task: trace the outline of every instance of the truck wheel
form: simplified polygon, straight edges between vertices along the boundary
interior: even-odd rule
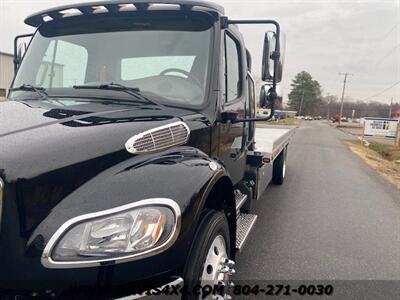
[[[229,283],[229,277],[235,272],[232,268],[235,262],[229,260],[230,246],[230,239],[228,221],[223,213],[212,210],[208,210],[202,219],[196,233],[195,237],[187,263],[184,277],[185,281],[185,286],[190,293],[194,287],[215,286],[220,286],[216,295],[207,295],[207,292],[201,295],[190,295],[189,293],[183,296],[183,299],[224,299],[218,296],[224,296]],[[195,291],[199,289],[195,288]]]
[[[283,184],[285,178],[286,170],[286,157],[287,149],[285,148],[279,155],[275,160],[273,164],[273,169],[272,182],[275,184],[279,185]]]

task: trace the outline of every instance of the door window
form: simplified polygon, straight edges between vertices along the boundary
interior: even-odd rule
[[[225,65],[226,71],[225,69],[226,75],[226,99],[228,102],[238,98],[240,96],[241,90],[240,62],[240,52],[237,43],[228,35],[226,35],[226,54],[225,61],[226,67]]]

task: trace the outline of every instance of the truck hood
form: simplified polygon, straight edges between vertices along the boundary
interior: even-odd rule
[[[134,135],[149,129],[176,121],[182,116],[188,114],[188,110],[132,104],[124,104],[109,101],[99,102],[93,102],[69,99],[57,101],[30,101],[26,102],[8,101],[0,102],[0,174],[9,182],[24,178],[31,178],[62,168],[121,151],[124,157],[131,155],[125,149],[125,142]]]
[[[141,105],[117,102],[90,102],[77,99],[65,101],[30,101],[26,102],[8,101],[0,102],[0,176],[5,182],[6,186],[7,202],[12,199],[16,200],[20,218],[22,235],[27,237],[32,231],[48,214],[54,207],[68,195],[101,172],[113,166],[134,156],[125,149],[125,143],[132,136],[149,129],[171,123],[186,117],[190,119],[193,112],[187,110],[142,104]]]

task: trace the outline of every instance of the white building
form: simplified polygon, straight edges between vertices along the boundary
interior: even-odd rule
[[[0,100],[3,100],[7,94],[13,79],[14,73],[13,55],[8,53],[0,52]]]

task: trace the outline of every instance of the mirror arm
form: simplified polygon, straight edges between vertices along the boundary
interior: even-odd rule
[[[274,62],[274,75],[272,81],[272,90],[270,94],[271,106],[271,111],[270,115],[264,118],[257,118],[241,119],[235,120],[236,124],[238,122],[265,121],[269,121],[273,116],[275,111],[274,103],[277,98],[277,80],[276,76],[278,69],[278,65],[280,57],[280,26],[278,22],[274,20],[235,20],[223,19],[225,26],[227,26],[230,24],[270,24],[274,25],[276,29],[276,34],[275,32],[276,37],[275,50],[271,56]]]
[[[271,108],[270,106],[271,111],[269,115],[267,117],[259,118],[254,118],[238,119],[231,123],[249,122],[266,121],[267,121],[271,120],[274,115],[275,111],[275,101],[277,98],[277,93],[273,91],[274,92],[271,92],[269,96],[272,101],[271,102]]]
[[[34,34],[32,33],[30,34],[25,34],[16,36],[14,40],[14,57],[13,61],[14,65],[14,75],[15,75],[18,69],[19,65],[21,62],[19,58],[18,57],[18,43],[19,39],[29,37],[33,37]]]
[[[278,68],[278,64],[280,56],[280,26],[278,22],[274,20],[230,20],[224,20],[224,21],[227,25],[232,24],[271,24],[275,26],[276,30],[276,39],[275,50],[273,54],[273,57],[271,57],[274,61],[274,75],[272,83],[273,92],[274,90],[276,93],[276,87],[277,83],[276,76]]]

